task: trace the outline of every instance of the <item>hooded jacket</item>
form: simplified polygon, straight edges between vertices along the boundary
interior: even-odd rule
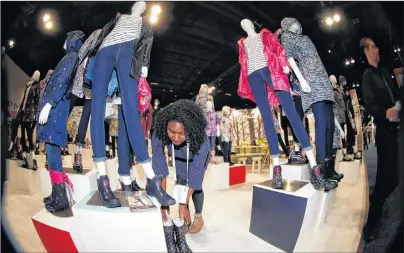
[[[132,63],[130,75],[132,78],[139,79],[141,75],[141,68],[144,67],[150,68],[150,57],[153,40],[153,33],[151,28],[146,21],[143,19],[141,31],[141,35],[138,43],[136,43],[134,52],[132,58]],[[117,13],[116,17],[105,25],[97,38],[89,49],[88,53],[89,58],[95,55],[98,49],[101,45],[103,41],[106,37],[113,29],[121,16],[121,14]]]
[[[79,60],[78,53],[82,43],[82,38],[84,37],[84,33],[80,31],[72,31],[67,34],[66,47],[66,54],[58,64],[55,69],[49,81],[44,93],[40,106],[41,110],[48,103],[52,105],[48,118],[47,123],[43,125],[37,124],[37,138],[39,142],[51,143],[63,147],[67,146],[67,137],[66,133],[70,102],[69,97],[72,82]]]
[[[260,34],[264,48],[264,52],[263,53],[268,65],[268,67],[273,83],[274,90],[290,91],[290,86],[288,76],[283,71],[283,67],[289,67],[285,51],[274,34],[273,34],[267,29],[261,29]],[[238,89],[237,93],[240,97],[248,99],[255,102],[255,100],[248,81],[248,57],[245,49],[244,42],[246,38],[243,38],[238,41],[239,52],[240,74]],[[273,90],[268,85],[268,100],[271,105],[279,105],[279,102]]]

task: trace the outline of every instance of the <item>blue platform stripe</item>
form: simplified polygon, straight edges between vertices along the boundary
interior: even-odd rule
[[[250,228],[250,232],[261,239],[286,252],[293,252],[298,238],[305,214],[307,199],[305,198],[274,191],[255,186],[253,187],[253,197],[251,217]]]

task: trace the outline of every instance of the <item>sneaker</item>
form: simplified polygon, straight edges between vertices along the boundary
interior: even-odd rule
[[[189,228],[189,233],[192,234],[196,234],[200,232],[204,224],[204,221],[201,214],[196,214],[195,213],[193,222]]]

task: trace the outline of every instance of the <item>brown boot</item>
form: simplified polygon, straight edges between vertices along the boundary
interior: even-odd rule
[[[204,222],[201,214],[196,214],[195,213],[193,222],[189,228],[189,233],[192,234],[196,234],[200,232],[204,224]]]

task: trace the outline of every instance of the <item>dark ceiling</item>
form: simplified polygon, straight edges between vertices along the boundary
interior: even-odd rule
[[[154,39],[148,80],[151,85],[154,98],[158,98],[164,105],[178,98],[193,98],[198,91],[200,85],[204,83],[216,85],[215,102],[217,108],[227,105],[238,108],[252,107],[252,103],[237,96],[237,90],[239,71],[237,41],[245,35],[240,26],[240,21],[244,18],[249,18],[259,27],[264,27],[274,32],[280,27],[281,20],[285,17],[296,17],[303,25],[303,32],[313,40],[329,74],[345,75],[350,83],[359,82],[364,65],[361,59],[358,47],[359,39],[363,36],[373,37],[380,49],[383,62],[391,69],[400,65],[398,58],[393,52],[393,45],[402,45],[403,29],[403,2],[219,2],[182,2],[158,2],[148,3],[149,10],[152,4],[160,4],[162,11],[159,22],[154,26]],[[1,2],[2,33],[3,45],[11,38],[15,40],[15,46],[6,53],[29,75],[38,68],[44,76],[48,69],[53,69],[63,55],[62,47],[67,31],[79,29],[88,35],[96,29],[102,28],[104,24],[114,17],[116,12],[127,13],[134,2],[42,2]],[[54,35],[45,35],[37,24],[44,10],[53,10],[59,21],[60,30]],[[327,13],[337,12],[343,17],[335,30],[326,29],[321,21]],[[344,60],[351,57],[355,58],[356,62],[353,66],[345,67]]]

